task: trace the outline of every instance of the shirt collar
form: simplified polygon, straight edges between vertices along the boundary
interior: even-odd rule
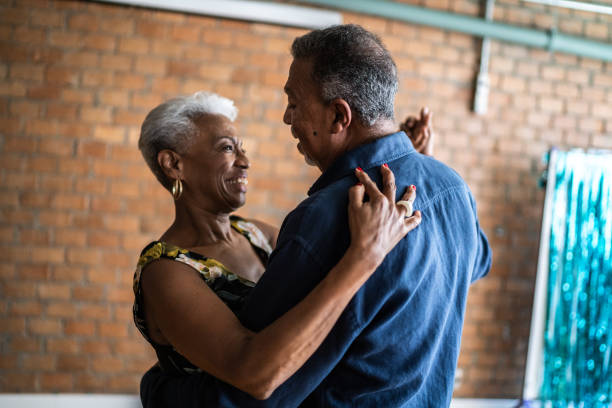
[[[407,135],[402,131],[377,139],[374,141],[357,147],[345,153],[335,160],[329,168],[325,171],[320,176],[311,187],[308,192],[309,196],[333,183],[333,182],[353,173],[356,167],[362,167],[364,170],[384,164],[409,154],[417,153]]]

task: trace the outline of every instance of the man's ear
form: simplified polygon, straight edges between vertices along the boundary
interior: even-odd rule
[[[338,98],[333,100],[332,100],[330,104],[331,112],[333,116],[331,132],[333,134],[338,134],[347,129],[351,123],[352,119],[352,112],[350,106],[344,99]]]
[[[177,179],[182,179],[183,165],[180,155],[173,151],[168,149],[164,149],[159,152],[157,156],[157,161],[160,167],[164,173],[168,178],[172,180]]]

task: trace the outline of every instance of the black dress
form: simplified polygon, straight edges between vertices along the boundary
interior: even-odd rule
[[[255,284],[250,281],[241,278],[230,271],[220,262],[212,258],[208,258],[202,255],[161,241],[154,241],[145,247],[141,253],[134,276],[133,287],[135,298],[133,309],[134,322],[141,333],[154,349],[159,360],[143,377],[141,384],[141,397],[144,408],[154,407],[181,406],[178,401],[181,397],[188,398],[188,395],[161,395],[155,390],[161,385],[159,381],[171,381],[177,377],[181,377],[177,383],[200,382],[213,380],[209,375],[192,375],[202,373],[202,370],[193,364],[170,345],[156,343],[149,335],[144,313],[142,289],[140,285],[141,274],[147,265],[153,261],[161,258],[169,259],[189,265],[198,271],[205,282],[234,313],[240,310],[245,299]],[[262,262],[265,266],[272,249],[267,239],[260,229],[252,223],[237,216],[230,216],[231,226],[246,237]],[[184,389],[193,389],[191,385]]]

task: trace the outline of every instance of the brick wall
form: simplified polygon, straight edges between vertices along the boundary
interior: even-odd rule
[[[285,101],[282,90],[290,60],[288,46],[303,30],[86,2],[5,0],[0,8],[0,392],[136,392],[140,376],[155,358],[131,322],[131,277],[137,254],[144,244],[160,235],[172,220],[172,200],[151,175],[136,147],[140,124],[148,110],[166,98],[205,89],[234,98],[240,109],[239,126],[252,160],[251,187],[243,214],[276,223],[302,198],[317,172],[304,166],[286,126],[280,123]],[[457,397],[518,397],[521,389],[535,275],[543,192],[538,186],[542,156],[552,145],[612,148],[612,64],[496,42],[492,43],[490,112],[482,118],[469,113],[481,42],[465,35],[346,13],[344,21],[359,23],[382,36],[400,68],[401,88],[395,111],[399,119],[425,105],[431,106],[438,135],[437,157],[457,169],[471,185],[478,202],[480,218],[494,248],[494,265],[489,277],[472,287],[459,365]],[[561,31],[605,41],[612,41],[612,18],[527,4],[519,1],[498,0],[495,19],[515,24],[547,28],[556,21]],[[475,15],[481,13],[479,0],[428,0],[409,3]]]

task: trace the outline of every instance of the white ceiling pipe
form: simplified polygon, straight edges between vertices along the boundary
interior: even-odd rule
[[[612,6],[597,4],[588,3],[576,1],[562,0],[522,0],[527,2],[547,5],[578,10],[583,11],[606,14],[612,14]]]
[[[342,24],[342,15],[335,11],[316,9],[308,7],[282,4],[262,1],[237,0],[117,0],[96,0],[108,3],[121,4],[131,6],[162,9],[166,10],[233,19],[312,29],[323,28],[332,25]]]

